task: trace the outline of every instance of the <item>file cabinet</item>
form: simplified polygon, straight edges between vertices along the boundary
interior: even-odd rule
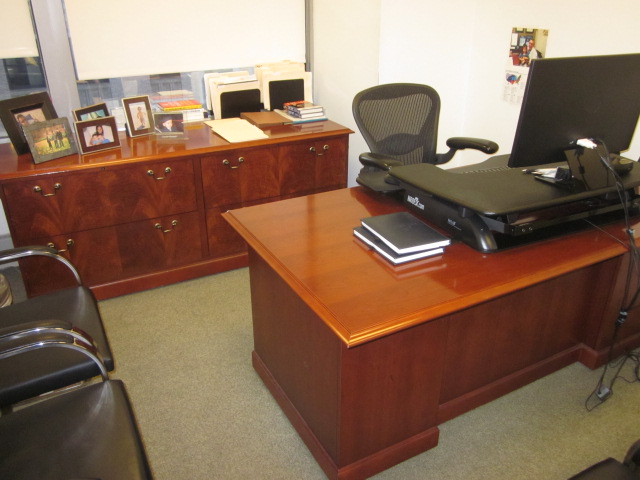
[[[244,266],[247,262],[245,243],[219,215],[227,210],[346,186],[348,139],[351,130],[329,121],[305,125],[287,125],[265,129],[269,139],[231,144],[211,132],[207,126],[199,123],[190,125],[184,139],[167,139],[153,136],[128,138],[121,134],[121,148],[84,155],[74,155],[34,165],[29,154],[17,156],[10,145],[0,145],[0,194],[14,246],[50,244],[63,252],[77,267],[84,281],[99,298],[107,298]],[[50,265],[43,259],[21,263],[28,294],[40,294],[52,289]]]

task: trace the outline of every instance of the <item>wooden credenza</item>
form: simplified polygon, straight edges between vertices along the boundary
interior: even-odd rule
[[[18,156],[9,144],[0,145],[0,194],[14,246],[51,244],[63,252],[77,267],[85,283],[102,299],[240,267],[247,264],[246,243],[219,215],[230,209],[345,187],[347,179],[348,136],[352,131],[331,121],[265,128],[269,139],[232,144],[218,136],[202,123],[191,124],[186,131],[187,139],[169,139],[153,136],[129,138],[121,134],[121,148],[84,155],[73,155],[36,165],[29,154]],[[52,290],[56,273],[45,260],[30,260],[20,264],[28,293],[32,295]]]

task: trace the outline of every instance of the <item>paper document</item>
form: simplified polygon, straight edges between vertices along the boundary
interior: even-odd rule
[[[268,138],[268,136],[259,128],[244,119],[236,118],[230,118],[226,119],[222,119],[208,121],[204,122],[211,127],[214,132],[222,137],[230,143],[234,143]]]

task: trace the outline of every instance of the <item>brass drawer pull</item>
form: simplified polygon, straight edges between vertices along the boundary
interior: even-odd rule
[[[169,233],[173,230],[175,229],[179,222],[177,220],[173,220],[171,223],[171,228],[165,230],[161,223],[157,223],[153,226],[157,229],[161,230],[163,234],[164,233]]]
[[[231,165],[231,162],[227,159],[225,159],[222,161],[223,165],[227,166],[231,169],[235,169],[239,168],[241,164],[245,161],[245,158],[243,157],[239,157],[238,160],[238,165]]]
[[[61,189],[61,184],[59,183],[55,183],[54,185],[54,189],[53,193],[43,193],[42,187],[38,186],[38,185],[33,188],[33,192],[41,194],[44,197],[54,196],[57,194],[57,190]]]
[[[148,175],[155,178],[155,180],[164,180],[172,171],[170,167],[166,167],[164,170],[164,172],[165,176],[157,177],[155,177],[155,173],[153,170],[149,169],[147,172]]]
[[[314,147],[310,147],[309,151],[312,153],[314,153],[318,156],[324,155],[323,154],[324,151],[328,151],[330,147],[328,147],[330,146],[325,144],[322,148],[323,152],[317,153],[317,149]]]
[[[67,248],[63,249],[57,249],[52,241],[47,244],[48,247],[56,249],[58,253],[60,253],[67,252],[74,244],[75,243],[73,239],[68,239],[66,242]]]

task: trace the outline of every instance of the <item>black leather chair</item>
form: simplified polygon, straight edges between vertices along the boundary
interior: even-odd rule
[[[0,365],[0,407],[6,409],[19,402],[99,376],[106,378],[107,372],[113,370],[114,362],[96,302],[90,290],[82,285],[79,274],[71,263],[51,248],[37,246],[18,248],[0,252],[0,263],[7,263],[34,256],[48,257],[52,262],[60,262],[67,266],[78,282],[78,286],[67,288],[35,297],[0,308],[0,349],[3,359]]]
[[[0,477],[4,480],[17,480],[36,479],[40,480],[85,479],[118,480],[140,480],[151,479],[152,475],[134,415],[123,382],[116,380],[108,380],[103,382],[94,383],[53,396],[0,417]]]
[[[640,439],[629,448],[623,461],[621,462],[613,458],[608,458],[588,468],[576,475],[569,478],[569,480],[636,480],[640,479]]]
[[[409,83],[395,83],[375,86],[358,93],[354,98],[352,108],[355,121],[371,152],[363,153],[358,158],[363,165],[356,182],[380,192],[391,192],[399,190],[398,186],[392,184],[386,172],[395,166],[420,163],[426,163],[439,165],[450,161],[458,150],[469,148],[492,154],[498,150],[498,145],[490,140],[466,137],[452,137],[447,140],[448,152],[441,154],[436,153],[440,102],[439,94],[431,86]]]

